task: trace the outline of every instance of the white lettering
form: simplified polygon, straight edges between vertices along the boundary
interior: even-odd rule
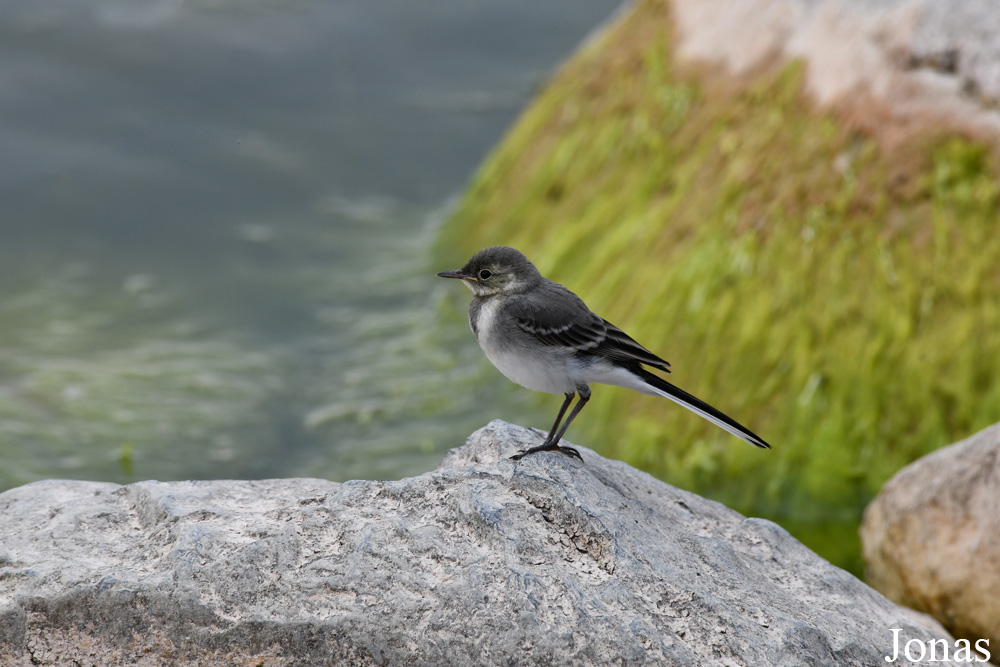
[[[906,658],[912,662],[922,662],[926,654],[926,646],[923,641],[916,639],[910,639],[904,646],[904,650],[903,652]],[[914,657],[910,651],[911,644],[915,644],[919,647],[920,651],[919,657]]]
[[[893,648],[891,655],[884,656],[884,660],[888,663],[893,663],[900,659],[901,654],[907,660],[913,663],[921,663],[948,662],[951,645],[947,640],[942,638],[925,641],[915,638],[908,640],[900,650],[902,628],[891,628]],[[971,641],[967,639],[959,639],[954,642],[954,650],[953,661],[957,663],[980,663],[989,662],[992,658],[989,648],[989,639],[977,639],[974,644],[975,654]]]
[[[991,655],[988,649],[989,641],[988,639],[980,639],[975,642],[976,651],[982,655],[983,659],[976,658],[976,662],[987,662],[991,660]],[[980,645],[984,643],[984,647]]]
[[[929,642],[930,652],[929,662],[948,661],[949,659],[948,655],[949,643],[946,639],[941,638],[941,639],[932,640]],[[936,654],[936,649],[939,641],[944,657],[938,658]]]
[[[899,651],[899,634],[901,631],[901,629],[890,629],[893,636],[893,650],[892,657],[886,655],[884,658],[886,662],[893,662],[898,659]]]
[[[954,662],[973,662],[974,660],[972,656],[970,642],[966,639],[960,639],[955,642],[957,649],[954,655]]]

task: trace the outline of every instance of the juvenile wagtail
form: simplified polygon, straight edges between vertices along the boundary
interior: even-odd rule
[[[601,383],[625,387],[647,394],[665,397],[692,411],[739,438],[757,447],[771,448],[765,441],[722,412],[646,370],[644,366],[670,373],[669,363],[652,353],[615,326],[592,312],[578,296],[563,286],[543,277],[532,263],[517,249],[498,246],[479,250],[462,269],[437,273],[441,277],[459,279],[475,294],[469,309],[470,325],[483,351],[494,366],[510,380],[535,391],[566,395],[546,441],[513,457],[516,461],[528,454],[553,450],[583,459],[574,448],[558,446],[564,433],[591,396],[590,384]],[[577,393],[580,398],[560,427],[564,415]]]

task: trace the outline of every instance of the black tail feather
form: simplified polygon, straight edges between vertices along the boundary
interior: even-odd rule
[[[761,448],[770,449],[771,447],[768,443],[748,429],[720,411],[703,401],[637,365],[629,370],[644,380],[647,384],[663,393],[667,397],[736,436],[753,445]]]

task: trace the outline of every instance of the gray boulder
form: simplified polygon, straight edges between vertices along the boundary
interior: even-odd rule
[[[866,510],[860,531],[869,582],[892,599],[934,616],[956,636],[989,639],[995,654],[1000,643],[1000,423],[967,439],[936,451],[905,467],[888,481]]]
[[[540,440],[536,432],[494,421],[448,455],[436,471],[404,480],[335,483],[314,479],[116,484],[66,481],[39,482],[0,494],[0,664],[56,664],[358,664],[470,664],[877,665],[893,654],[893,627],[903,641],[950,641],[847,573],[821,559],[772,522],[744,517],[721,505],[667,485],[635,469],[581,448],[585,463],[551,452],[513,463],[508,456]]]

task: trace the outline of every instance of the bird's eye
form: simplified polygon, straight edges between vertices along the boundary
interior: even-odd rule
[[[480,280],[487,280],[493,275],[491,271],[487,269],[483,269],[478,272],[478,276]]]

